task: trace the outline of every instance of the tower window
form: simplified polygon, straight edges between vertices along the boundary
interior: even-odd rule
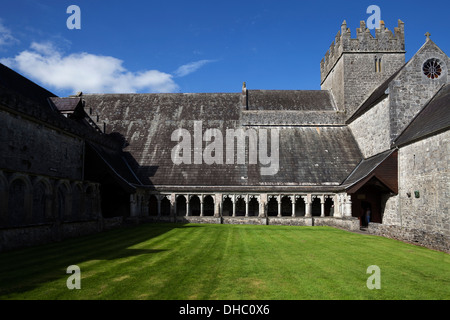
[[[437,59],[433,58],[428,60],[424,63],[424,64],[422,69],[424,74],[425,75],[429,78],[432,79],[436,79],[441,75],[442,71],[441,62]]]
[[[377,57],[375,57],[375,72],[377,73],[381,72],[382,69],[380,68],[382,67],[381,62],[381,58]]]

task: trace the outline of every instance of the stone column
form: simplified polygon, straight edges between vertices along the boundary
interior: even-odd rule
[[[305,217],[311,217],[312,215],[311,216],[312,207],[311,194],[307,194],[307,196],[303,196],[303,198],[305,202]]]
[[[160,217],[161,215],[161,201],[164,196],[160,195],[158,196],[157,197],[157,216]]]
[[[235,217],[236,209],[236,196],[234,195],[231,196],[232,204],[233,205],[232,207],[233,211],[232,209],[232,217]]]
[[[249,195],[247,195],[249,194],[245,195],[246,206],[245,213],[245,217],[248,217],[249,215],[248,216],[249,212],[248,213],[249,209]]]
[[[281,213],[281,195],[278,195],[277,198],[278,204],[277,202],[278,208],[278,210],[277,217],[281,217],[282,216]]]
[[[190,205],[189,207],[190,199],[190,195],[186,195],[186,216],[190,216]]]
[[[203,216],[203,195],[201,195],[199,196],[200,202],[200,216]]]
[[[352,207],[351,196],[349,195],[344,195],[345,205],[345,212],[344,216],[347,217],[352,217]]]
[[[292,212],[291,216],[294,217],[295,217],[295,206],[296,202],[295,195],[289,196],[290,200],[291,198],[292,206]]]
[[[176,194],[172,194],[171,197],[171,207],[172,211],[171,215],[175,217],[177,214],[177,198]]]
[[[264,217],[268,216],[266,214],[267,194],[260,194],[259,208],[259,217]]]
[[[321,197],[320,195],[321,211],[321,217],[325,217],[325,197],[323,194]]]
[[[222,194],[215,194],[214,205],[214,217],[219,217],[221,216],[220,212],[222,200]]]

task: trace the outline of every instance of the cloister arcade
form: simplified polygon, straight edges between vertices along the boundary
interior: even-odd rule
[[[263,193],[206,193],[202,194],[192,193],[152,193],[138,192],[131,196],[131,216],[172,217],[187,217],[191,216],[208,217],[302,217],[351,217],[351,200],[350,195],[343,193],[285,193],[281,194]]]

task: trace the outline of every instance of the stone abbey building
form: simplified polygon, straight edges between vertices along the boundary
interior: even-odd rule
[[[0,250],[53,241],[103,230],[128,222],[158,221],[315,226],[325,225],[352,230],[363,228],[367,233],[386,236],[449,252],[450,219],[449,214],[450,184],[449,171],[450,153],[449,144],[450,112],[449,57],[426,34],[425,43],[409,61],[405,61],[404,24],[401,20],[392,32],[382,22],[373,36],[362,21],[354,36],[344,22],[320,64],[321,90],[252,90],[243,85],[242,91],[233,93],[109,94],[79,94],[64,98],[58,97],[8,68],[0,64]],[[251,161],[256,147],[262,148],[262,137],[266,143],[266,153],[259,152],[259,161]],[[188,133],[182,153],[176,148],[182,141],[174,132]],[[208,151],[214,161],[204,159]],[[181,155],[185,161],[174,161]],[[228,137],[230,131],[238,134]],[[271,174],[263,173],[272,168]]]

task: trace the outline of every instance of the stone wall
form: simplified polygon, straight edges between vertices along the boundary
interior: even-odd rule
[[[450,231],[449,198],[450,200],[450,130],[431,137],[400,148],[399,153],[399,209],[401,226],[407,228],[423,230],[432,233],[434,232],[449,235]]]
[[[426,104],[444,84],[449,83],[450,78],[448,65],[449,61],[448,57],[431,41],[427,41],[407,64],[404,69],[389,86],[390,111],[391,127],[391,142],[406,128],[413,118]],[[437,79],[428,79],[422,71],[423,65],[429,58],[437,58],[443,62],[442,67],[442,75]]]
[[[62,178],[82,180],[84,140],[51,128],[17,115],[0,110],[0,169],[6,169],[14,171],[33,173]]]
[[[364,157],[368,158],[384,151],[390,149],[390,138],[389,99],[385,98],[365,113],[352,122],[349,126],[353,134]]]
[[[313,220],[313,225],[316,226],[329,226],[351,231],[359,231],[360,229],[360,224],[359,219],[354,217],[344,218],[322,217],[314,217]]]
[[[344,81],[342,84],[344,87],[344,93],[345,109],[348,116],[352,115],[355,110],[366,100],[373,91],[393,74],[405,63],[404,53],[350,53],[343,55],[344,63]],[[375,58],[381,59],[382,63],[381,72],[375,72]]]
[[[330,90],[331,94],[334,99],[336,106],[338,110],[344,112],[345,110],[344,83],[344,64],[343,59],[339,59],[332,69],[329,72],[326,77],[321,84],[321,90]]]
[[[88,220],[86,221],[55,223],[50,223],[17,227],[17,228],[0,229],[0,252],[32,246],[45,244],[66,239],[94,233],[99,231],[99,220]]]
[[[422,230],[391,225],[387,225],[375,223],[369,223],[369,226],[367,230],[369,234],[381,236],[406,242],[417,245],[423,246],[428,248],[450,253],[450,236],[439,233],[431,232],[427,232],[424,230]]]

